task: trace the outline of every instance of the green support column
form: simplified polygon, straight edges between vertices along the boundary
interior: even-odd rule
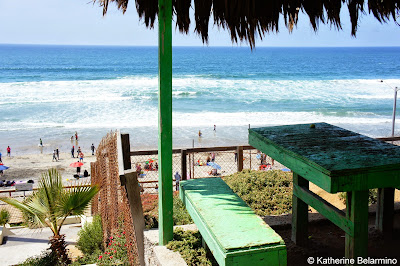
[[[368,189],[363,191],[357,191],[347,192],[346,199],[346,216],[354,225],[352,235],[346,233],[345,238],[345,254],[347,258],[352,258],[357,259],[357,257],[361,257],[366,258],[367,254],[368,244]]]
[[[173,205],[172,192],[173,194],[172,181],[172,0],[158,0],[159,8],[158,18],[159,24],[159,47],[158,45],[159,57],[159,135],[158,141],[159,171],[159,245],[166,245],[173,237],[173,220],[172,215]]]
[[[292,241],[296,243],[296,245],[303,246],[307,246],[308,236],[308,205],[302,200],[293,194],[292,199],[292,238],[291,236]],[[308,190],[309,188],[309,181],[302,177],[296,173],[293,173],[293,184]]]

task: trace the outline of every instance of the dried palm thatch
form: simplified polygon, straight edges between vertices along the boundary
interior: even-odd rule
[[[387,22],[391,17],[395,21],[400,12],[400,0],[370,0],[366,1],[362,0],[192,0],[172,0],[173,10],[176,17],[176,25],[182,33],[188,33],[190,23],[189,10],[193,7],[195,14],[195,30],[201,37],[204,43],[208,43],[208,29],[210,17],[213,16],[214,23],[219,27],[226,29],[230,32],[232,41],[236,42],[245,40],[249,42],[250,46],[254,47],[256,37],[263,38],[266,32],[279,32],[279,19],[282,15],[287,28],[292,31],[298,20],[298,15],[300,11],[308,15],[311,24],[314,30],[317,30],[320,22],[332,25],[337,29],[342,29],[341,25],[340,14],[342,6],[347,5],[349,11],[352,28],[351,33],[354,37],[356,34],[360,13],[365,14],[365,6],[368,6],[368,12],[373,14],[379,22]],[[156,17],[158,13],[158,0],[135,0],[137,12],[147,27],[153,28]],[[127,8],[129,0],[92,0],[99,3],[103,8],[103,14],[106,14],[108,6],[110,2],[115,2],[120,10],[125,12]]]

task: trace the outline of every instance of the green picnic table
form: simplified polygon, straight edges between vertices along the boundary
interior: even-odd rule
[[[378,188],[378,206],[376,222],[377,228],[387,236],[391,234],[393,226],[394,187],[400,186],[400,147],[347,130],[327,123],[290,125],[249,129],[249,144],[283,164],[293,171],[293,183],[292,240],[299,245],[305,245],[308,238],[307,224],[308,220],[308,204],[339,227],[345,232],[345,254],[347,258],[366,257],[368,244],[368,189]],[[309,181],[330,193],[346,192],[346,212],[340,210],[309,190]]]

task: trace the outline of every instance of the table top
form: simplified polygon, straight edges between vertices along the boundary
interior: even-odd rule
[[[329,177],[351,177],[364,175],[364,179],[360,179],[356,182],[369,182],[367,175],[373,173],[389,171],[400,171],[400,147],[380,140],[375,139],[326,123],[315,123],[315,128],[309,124],[303,124],[269,127],[249,129],[249,144],[274,158],[294,171],[307,172],[302,170],[305,167]],[[395,183],[400,183],[400,176],[395,176]],[[368,187],[377,187],[376,182],[374,182]],[[383,186],[388,186],[390,182],[386,184]]]

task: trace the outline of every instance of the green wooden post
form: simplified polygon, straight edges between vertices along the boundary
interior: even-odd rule
[[[350,221],[354,223],[353,232],[353,237],[348,234],[345,235],[345,254],[347,258],[352,258],[357,259],[357,257],[361,257],[366,258],[367,254],[368,244],[368,190],[361,191],[357,191],[347,192],[346,201],[346,216]]]
[[[293,194],[292,201],[292,239],[297,245],[302,246],[306,246],[308,238],[308,205],[303,201],[299,198]],[[309,181],[305,179],[299,175],[293,172],[293,183],[303,188],[308,189],[309,187]]]
[[[158,140],[159,172],[159,245],[166,245],[173,237],[173,221],[172,214],[173,204],[172,195],[173,191],[172,184],[172,0],[158,0],[159,8],[158,18],[159,24],[159,91],[159,136]]]
[[[378,188],[378,198],[376,216],[376,228],[383,233],[385,239],[389,239],[392,237],[393,229],[394,202],[394,196],[395,188]]]

